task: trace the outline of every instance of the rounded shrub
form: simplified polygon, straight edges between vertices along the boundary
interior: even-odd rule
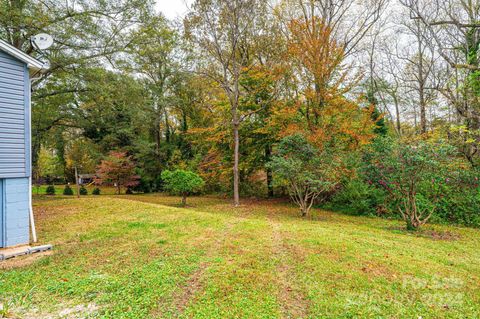
[[[49,195],[55,195],[55,189],[54,185],[48,185],[48,187],[46,189],[46,194]]]
[[[100,195],[101,192],[99,188],[97,187],[92,190],[92,195]]]
[[[164,182],[164,186],[166,190],[173,194],[182,196],[182,206],[186,206],[186,201],[188,196],[195,192],[200,191],[204,184],[203,179],[197,174],[195,172],[178,169],[173,171],[166,170],[162,172],[161,176]]]
[[[80,195],[88,195],[88,190],[83,186],[82,185],[79,191]]]
[[[69,185],[66,185],[63,191],[63,195],[67,195],[69,196],[74,195],[74,193],[72,189]]]

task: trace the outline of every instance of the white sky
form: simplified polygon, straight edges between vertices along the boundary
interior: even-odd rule
[[[157,10],[161,11],[166,17],[170,19],[174,19],[179,17],[183,17],[187,11],[187,5],[191,4],[194,0],[156,0],[156,6]]]

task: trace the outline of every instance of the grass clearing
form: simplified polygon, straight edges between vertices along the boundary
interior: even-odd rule
[[[480,318],[480,231],[475,229],[429,225],[421,235],[401,231],[402,222],[372,218],[348,216],[324,211],[316,211],[317,219],[301,219],[293,206],[277,201],[246,201],[239,209],[234,209],[228,200],[212,197],[194,197],[189,199],[189,208],[178,208],[180,198],[154,194],[125,196],[91,196],[75,198],[37,197],[34,203],[41,243],[54,243],[54,254],[22,263],[20,259],[0,263],[0,302],[8,306],[10,312],[21,318],[74,318],[79,315],[89,318],[416,318]]]

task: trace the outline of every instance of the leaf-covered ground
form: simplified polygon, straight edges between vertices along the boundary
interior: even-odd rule
[[[399,222],[374,218],[356,217],[316,210],[314,219],[301,219],[293,206],[277,201],[245,201],[242,207],[234,210],[228,200],[210,197],[191,198],[189,208],[178,208],[179,198],[155,195],[113,197],[104,196],[77,198],[36,198],[35,210],[41,242],[55,244],[54,253],[40,258],[31,256],[0,263],[0,303],[4,304],[0,314],[18,318],[420,318],[480,318],[480,230],[429,225],[421,234],[404,233]]]

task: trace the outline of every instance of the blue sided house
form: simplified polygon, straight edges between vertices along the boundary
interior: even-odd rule
[[[46,69],[44,64],[5,42],[0,39],[0,248],[28,244],[30,240],[30,222],[31,202],[31,123],[30,119],[31,111],[30,98],[31,92],[30,79]]]

